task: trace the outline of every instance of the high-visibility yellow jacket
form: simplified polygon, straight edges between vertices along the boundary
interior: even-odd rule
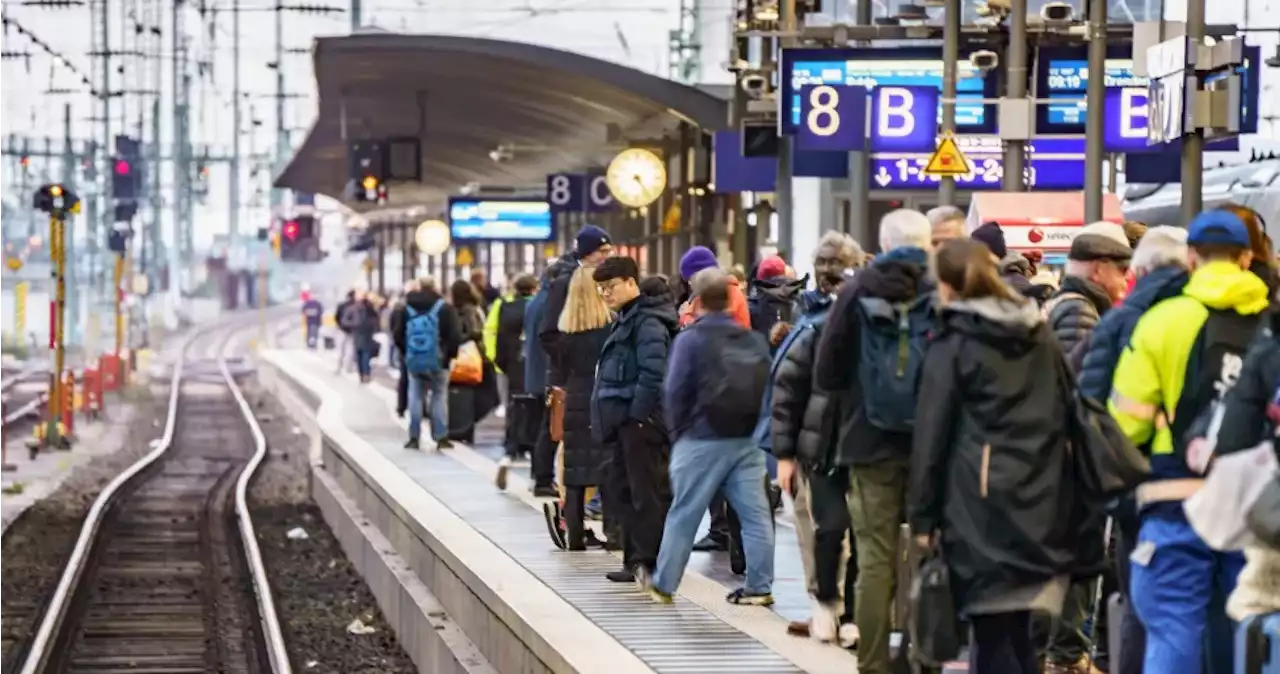
[[[1195,476],[1187,466],[1185,457],[1177,455],[1170,425],[1183,391],[1192,350],[1211,310],[1235,310],[1238,314],[1255,315],[1267,308],[1269,300],[1267,287],[1261,279],[1232,262],[1215,261],[1203,265],[1193,272],[1181,295],[1157,304],[1140,318],[1117,364],[1108,408],[1130,440],[1139,446],[1151,444],[1153,481],[1180,481],[1182,489],[1165,492],[1157,501],[1180,500],[1196,489]],[[1139,501],[1145,500],[1140,489]]]
[[[501,374],[501,369],[496,367],[497,349],[497,342],[500,312],[504,303],[514,298],[510,295],[504,295],[493,302],[487,315],[484,327],[483,338],[485,355],[488,360],[495,363],[495,369]]]

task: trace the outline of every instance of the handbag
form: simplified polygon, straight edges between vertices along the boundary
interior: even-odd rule
[[[1246,521],[1249,531],[1263,543],[1274,548],[1280,548],[1280,476],[1274,476],[1272,480],[1265,486],[1250,508],[1246,515]]]
[[[480,384],[483,380],[483,359],[477,346],[474,341],[468,341],[460,346],[450,375],[450,383],[465,386],[472,386]]]
[[[1100,506],[1110,505],[1116,498],[1128,494],[1151,475],[1150,459],[1131,442],[1102,403],[1080,394],[1064,355],[1060,355],[1058,366],[1059,385],[1068,408],[1066,418],[1070,457],[1075,478],[1086,500]]]
[[[564,425],[566,390],[560,387],[551,387],[547,397],[547,406],[549,410],[549,425],[550,439],[554,442],[562,442],[564,438]]]
[[[1225,551],[1243,549],[1249,539],[1246,517],[1268,484],[1275,484],[1277,461],[1271,442],[1264,442],[1254,448],[1221,456],[1216,459],[1205,480],[1203,487],[1185,501],[1183,506],[1190,524],[1199,536],[1213,549]]]
[[[960,655],[961,647],[961,638],[954,598],[950,584],[950,573],[940,551],[935,550],[923,563],[912,582],[910,595],[911,613],[909,629],[913,660],[923,666],[933,668],[940,668]]]

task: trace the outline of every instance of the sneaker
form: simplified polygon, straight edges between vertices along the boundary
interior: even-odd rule
[[[453,445],[452,441],[447,438],[440,440],[436,442],[436,450],[443,450],[452,449]]]
[[[666,594],[654,587],[649,587],[648,593],[655,603],[662,604],[673,604],[673,599],[672,595]]]
[[[498,489],[505,491],[507,488],[507,483],[508,473],[512,463],[509,457],[504,456],[499,460],[495,480],[495,484]]]
[[[608,572],[605,575],[606,579],[612,582],[621,583],[631,583],[635,582],[636,576],[629,570],[625,568],[620,570]]]
[[[822,602],[815,599],[812,603],[812,616],[810,622],[810,635],[812,639],[824,643],[835,642],[838,636],[839,622],[838,611],[833,603]]]
[[[506,410],[505,406],[498,406],[494,411],[495,418],[500,419],[506,419]]]
[[[729,593],[726,597],[726,601],[732,604],[739,605],[764,606],[770,606],[774,603],[774,599],[770,593],[759,594],[749,593],[743,588],[739,588]]]
[[[787,635],[805,638],[811,637],[811,625],[809,621],[792,621],[788,623],[787,630]]]
[[[404,449],[416,450],[420,449],[420,443],[419,439],[415,438],[410,438],[404,445]]]
[[[722,552],[728,550],[728,541],[723,538],[717,537],[711,534],[709,534],[693,544],[692,550],[702,552]]]
[[[856,649],[860,640],[860,631],[856,624],[851,623],[843,623],[839,626],[838,635],[838,642],[841,647],[847,650]]]
[[[652,572],[646,567],[639,564],[633,572],[635,585],[643,592],[647,592],[653,588],[653,583]]]
[[[536,498],[559,498],[560,494],[558,488],[553,484],[544,484],[542,485],[535,485],[532,490],[533,496]]]

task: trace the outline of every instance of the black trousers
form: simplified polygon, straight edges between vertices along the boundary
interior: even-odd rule
[[[585,499],[586,487],[578,486],[570,486],[565,488],[565,499],[563,510],[568,548],[572,550],[585,550],[585,532],[584,528],[585,510]]]
[[[845,615],[852,617],[854,605],[854,589],[858,574],[856,541],[851,534],[851,521],[848,508],[848,494],[850,485],[848,468],[814,474],[809,478],[810,508],[815,527],[814,544],[814,562],[817,590],[816,599],[823,602],[833,602],[843,594]],[[846,563],[844,589],[838,585],[840,565],[846,539],[849,544],[849,558]]]
[[[1035,647],[1031,635],[1031,615],[1029,611],[970,616],[972,633],[969,663],[970,674],[1039,674]]]
[[[1133,607],[1130,591],[1130,565],[1129,558],[1137,544],[1140,521],[1136,516],[1117,515],[1114,521],[1117,545],[1114,558],[1116,567],[1117,588],[1128,603],[1128,609],[1120,626],[1121,646],[1118,658],[1109,658],[1110,673],[1115,674],[1143,674],[1146,642],[1146,632]]]
[[[709,535],[712,539],[725,544],[730,540],[731,530],[729,512],[730,508],[722,493],[717,492],[709,507],[710,517],[710,524]]]
[[[609,479],[604,492],[606,510],[614,510],[623,538],[624,565],[630,568],[644,566],[651,570],[655,567],[665,521],[672,499],[668,469],[671,449],[665,430],[660,425],[649,423],[642,424],[631,422],[620,429],[609,471]]]
[[[555,458],[558,443],[552,441],[549,434],[550,428],[550,415],[549,408],[543,404],[537,440],[534,446],[531,464],[531,472],[536,486],[549,486],[555,483]]]

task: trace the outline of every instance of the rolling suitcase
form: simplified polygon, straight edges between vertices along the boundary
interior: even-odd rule
[[[1252,616],[1240,622],[1236,635],[1235,654],[1235,664],[1236,674],[1280,674],[1280,612],[1262,615]]]

